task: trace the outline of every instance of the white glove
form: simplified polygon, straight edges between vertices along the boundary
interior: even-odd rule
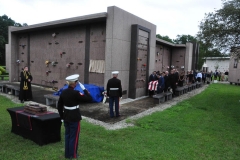
[[[82,90],[86,90],[85,89],[84,85],[79,82],[79,84]]]
[[[62,118],[61,122],[63,123],[64,121]]]

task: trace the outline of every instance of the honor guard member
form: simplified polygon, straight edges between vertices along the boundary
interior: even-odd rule
[[[82,102],[91,102],[92,98],[90,94],[85,88],[78,80],[79,76],[80,75],[77,74],[66,77],[66,80],[69,85],[67,89],[63,90],[60,96],[58,103],[58,111],[63,122],[64,122],[65,130],[65,158],[77,158],[78,156],[77,152],[78,150],[78,144],[80,129],[80,120],[82,119],[81,114],[79,108],[79,103]],[[84,92],[84,95],[79,92],[79,91],[73,89],[76,87],[77,83],[79,83],[80,86]]]
[[[107,96],[109,97],[109,101],[110,115],[111,118],[114,117],[113,106],[114,102],[115,104],[115,113],[116,117],[119,117],[120,116],[119,111],[119,101],[121,96],[122,98],[122,91],[121,80],[117,79],[119,71],[118,73],[118,71],[114,71],[113,73],[112,71],[113,78],[109,79],[107,85]]]

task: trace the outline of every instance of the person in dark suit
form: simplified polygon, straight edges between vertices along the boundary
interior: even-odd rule
[[[154,81],[158,79],[156,75],[156,71],[154,71],[149,77],[149,82]]]
[[[113,106],[115,102],[115,116],[118,117],[120,116],[119,109],[119,103],[120,99],[122,96],[122,91],[121,80],[120,80],[117,78],[119,73],[118,71],[114,71],[113,73],[112,71],[113,78],[109,79],[107,83],[107,95],[109,98],[110,117],[112,118],[114,117]]]
[[[165,83],[164,92],[167,92],[170,86],[171,86],[170,83],[170,79],[169,72],[167,71],[165,71],[164,81]]]
[[[22,102],[20,103],[24,103],[24,101],[27,101],[32,99],[32,92],[31,85],[32,79],[33,79],[31,74],[28,70],[28,68],[26,65],[20,75],[21,80],[20,81],[20,85],[19,100]]]
[[[190,71],[189,75],[188,76],[188,83],[190,84],[195,83],[195,79],[194,76],[193,71]]]
[[[164,76],[165,76],[165,72],[161,73],[160,74],[158,77],[158,83],[157,90],[157,94],[159,94],[163,92],[165,87]]]
[[[177,84],[178,80],[177,73],[176,75],[174,68],[172,71],[171,69],[170,79],[170,83],[172,90],[173,94],[173,98],[175,96],[176,92],[177,85],[178,83]]]
[[[203,70],[202,75],[202,80],[205,85],[205,83],[207,75]]]
[[[84,102],[91,102],[92,98],[90,94],[85,88],[78,80],[79,75],[77,74],[66,77],[67,82],[69,85],[67,89],[63,90],[59,98],[58,103],[58,111],[61,119],[64,123],[65,129],[65,158],[78,158],[78,145],[80,130],[80,122],[82,119],[81,114],[79,108],[79,103]],[[83,94],[76,90],[74,90],[74,89],[78,83],[82,89],[84,93],[85,94]]]
[[[159,79],[158,78],[156,74],[156,71],[154,71],[149,77],[149,82],[155,81]],[[154,91],[150,91],[149,89],[149,97],[152,97],[154,95]]]
[[[185,78],[184,71],[182,71],[178,77],[179,77],[178,80],[178,86],[183,87],[183,85]]]

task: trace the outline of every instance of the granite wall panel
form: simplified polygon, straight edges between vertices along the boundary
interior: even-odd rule
[[[20,35],[18,41],[19,45],[27,43],[28,37],[30,42],[29,50],[29,56],[27,47],[23,48],[24,47],[19,46],[18,54],[20,61],[25,61],[18,65],[18,70],[21,70],[25,65],[29,67],[33,77],[33,83],[35,84],[47,86],[51,87],[54,84],[50,83],[54,80],[58,81],[58,83],[54,85],[60,89],[66,82],[65,81],[66,76],[73,74],[80,74],[79,80],[83,82],[84,76],[85,48],[85,26],[76,26],[72,27],[58,28],[53,29],[37,31],[28,33],[29,37],[25,35]],[[58,63],[56,65],[52,65],[53,61]],[[68,67],[65,66],[70,63],[73,63]],[[49,64],[46,64],[46,61],[49,61]],[[29,65],[28,62],[28,55],[29,57]]]
[[[106,23],[101,23],[97,24],[91,25],[90,30],[90,52],[89,59],[92,60],[105,60],[105,52],[106,34]],[[104,73],[101,73],[89,72],[89,84],[93,84],[104,87]],[[105,62],[106,64],[106,61]]]
[[[177,69],[179,71],[184,70],[184,68],[181,68],[185,66],[185,60],[186,48],[173,48],[172,51],[172,64],[176,70]]]
[[[156,44],[156,48],[155,51],[156,49],[155,58],[155,71],[159,71],[161,72],[169,70],[169,68],[168,68],[170,65],[170,47],[169,47],[162,45]]]

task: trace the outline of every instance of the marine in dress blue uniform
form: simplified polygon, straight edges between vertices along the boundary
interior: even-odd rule
[[[113,78],[109,79],[107,85],[107,96],[109,97],[109,101],[110,115],[111,118],[114,117],[113,106],[115,102],[115,116],[118,117],[120,116],[119,109],[119,101],[121,96],[122,98],[122,91],[121,80],[117,79],[119,73],[118,71],[114,71],[112,72]]]
[[[79,75],[75,74],[67,77],[66,80],[69,85],[67,89],[63,90],[60,96],[58,103],[58,111],[62,120],[63,122],[64,120],[65,132],[65,158],[77,158],[78,156],[78,152],[77,154],[78,149],[78,145],[80,130],[80,122],[82,118],[81,115],[79,108],[79,103],[82,102],[91,102],[92,98],[90,94],[85,88],[78,80]],[[79,92],[79,91],[73,89],[76,87],[77,83],[79,83],[81,88],[84,92],[84,95]]]

